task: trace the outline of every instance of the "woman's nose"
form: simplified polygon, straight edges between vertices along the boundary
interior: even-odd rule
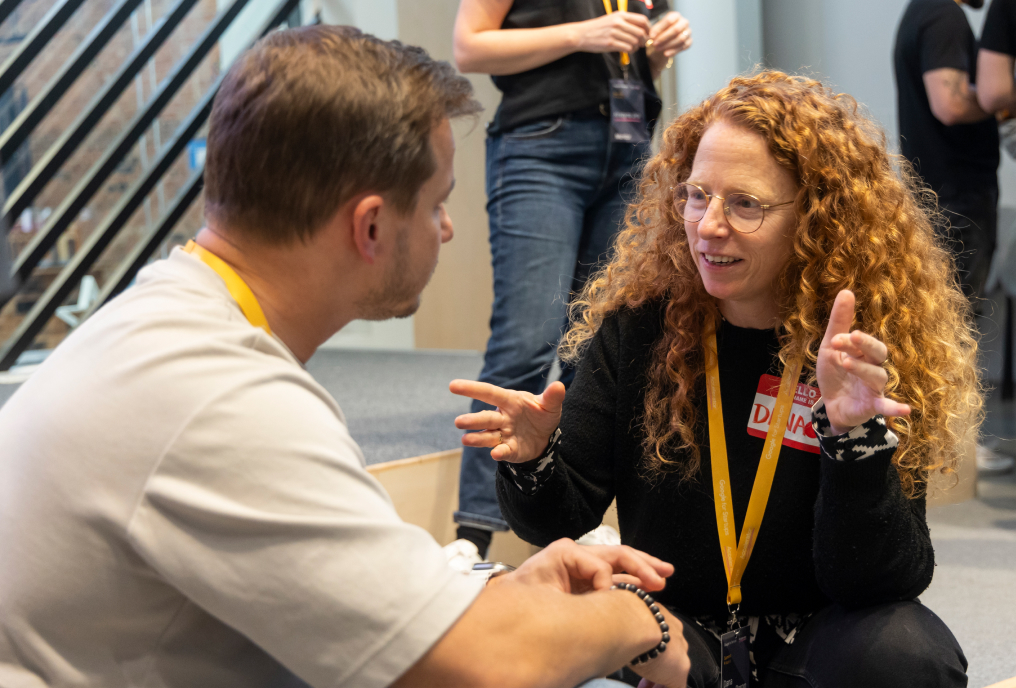
[[[698,233],[699,237],[704,239],[719,238],[729,235],[732,230],[724,211],[724,201],[717,197],[712,197],[701,220],[698,222]]]

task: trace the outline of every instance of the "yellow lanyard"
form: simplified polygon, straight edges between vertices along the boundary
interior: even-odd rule
[[[773,482],[779,454],[804,360],[798,359],[785,368],[781,380],[780,389],[773,412],[739,540],[734,539],[734,518],[722,411],[715,326],[709,324],[704,335],[705,367],[707,386],[708,420],[714,499],[719,537],[728,585],[727,601],[728,607],[741,604],[740,582],[756,541]]]
[[[223,280],[230,294],[235,300],[250,323],[265,330],[271,336],[271,331],[263,312],[255,296],[249,287],[237,273],[226,263],[217,256],[190,240],[183,250],[196,256],[217,273]]]
[[[617,0],[618,4],[618,11],[623,12],[627,12],[628,4],[628,0]],[[630,63],[630,57],[627,52],[623,52],[620,59],[622,66],[628,66]],[[608,15],[612,13],[613,9],[610,0],[603,0],[603,4]]]

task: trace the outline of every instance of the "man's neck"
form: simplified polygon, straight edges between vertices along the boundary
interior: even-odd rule
[[[301,255],[306,249],[301,245],[294,248],[257,245],[252,246],[236,241],[225,232],[206,227],[199,232],[195,239],[198,244],[227,263],[248,286],[256,298],[272,331],[293,353],[304,364],[322,343],[353,319],[354,315],[334,312],[334,299],[323,298],[329,286],[321,284],[316,273]]]

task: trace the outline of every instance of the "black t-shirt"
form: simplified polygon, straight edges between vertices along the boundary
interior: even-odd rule
[[[609,100],[609,79],[621,77],[620,55],[616,53],[603,54],[576,52],[537,68],[516,74],[493,77],[494,84],[503,92],[503,98],[490,127],[491,131],[508,130],[527,122],[594,107]],[[603,0],[515,0],[502,25],[501,29],[537,28],[587,20],[605,15]],[[632,55],[631,78],[641,80],[646,90],[646,114],[648,120],[654,120],[660,110],[660,102],[653,87],[648,60],[644,48]],[[630,0],[628,11],[654,17],[669,10],[668,0],[646,3],[642,0]],[[613,0],[613,8],[617,8],[617,0]]]
[[[965,192],[998,189],[996,172],[999,162],[997,122],[992,118],[974,124],[944,125],[932,113],[923,77],[926,72],[941,68],[950,68],[966,71],[972,84],[976,77],[977,42],[962,10],[953,0],[912,0],[905,10],[897,32],[894,59],[898,101],[899,127],[902,154],[914,164],[918,172],[932,189],[946,197]]]
[[[1016,0],[993,0],[988,10],[980,42],[980,47],[995,52],[1016,56]]]

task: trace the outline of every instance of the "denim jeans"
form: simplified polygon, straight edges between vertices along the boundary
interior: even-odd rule
[[[609,123],[605,117],[568,115],[530,123],[487,138],[486,184],[494,282],[494,305],[490,323],[491,333],[479,379],[501,387],[538,393],[544,389],[566,321],[570,295],[581,290],[588,276],[602,263],[622,222],[626,205],[635,196],[638,173],[649,146],[610,141]],[[465,447],[462,460],[457,523],[488,530],[507,530],[495,495],[495,467],[488,449]],[[560,379],[567,385],[574,373],[566,368]],[[473,401],[472,412],[493,407]]]

